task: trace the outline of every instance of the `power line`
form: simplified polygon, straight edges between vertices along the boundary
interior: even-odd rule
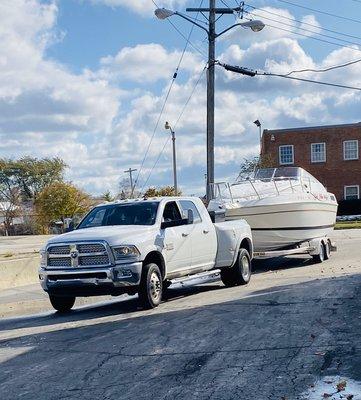
[[[218,62],[217,64],[221,66],[227,70],[244,75],[253,77],[256,76],[268,76],[279,77],[299,81],[311,83],[333,87],[348,89],[359,91],[361,91],[360,87],[349,86],[345,85],[328,82],[319,81],[315,80],[307,79],[297,77],[293,77],[283,74],[278,74],[270,72],[260,72],[237,66],[234,66]]]
[[[160,120],[162,116],[169,97],[171,91],[178,74],[179,69],[184,57],[188,44],[192,45],[197,51],[197,49],[190,41],[190,39],[194,29],[194,25],[192,25],[189,34],[186,38],[181,31],[179,31],[177,27],[168,19],[166,20],[185,38],[186,42],[174,74],[173,75],[172,79],[165,98],[155,125],[154,129],[143,158],[136,178],[134,184],[134,190],[138,183],[143,167],[156,133]],[[154,0],[152,0],[153,4],[158,8],[159,8]],[[201,0],[199,7],[201,7],[204,0]],[[203,56],[204,54],[198,49]],[[197,12],[196,18],[199,16]]]
[[[247,7],[252,8],[250,9],[258,10],[258,12],[261,12],[273,15],[290,21],[299,23],[308,26],[328,32],[347,37],[361,40],[361,36],[356,36],[341,32],[333,30],[319,26],[302,21],[292,18],[276,13],[261,8],[257,8],[248,4],[247,3]]]
[[[323,39],[317,38],[312,36],[308,36],[299,32],[292,31],[288,29],[282,28],[281,27],[268,24],[266,24],[266,26],[271,28],[276,29],[290,33],[295,34],[300,36],[305,37],[309,39],[316,40],[325,43],[335,45],[339,47],[341,47],[351,49],[355,51],[361,52],[361,49],[343,45],[339,43],[333,42]],[[245,18],[246,20],[251,21],[251,19],[249,18]]]
[[[315,84],[341,88],[354,90],[359,91],[361,91],[361,88],[357,87],[350,86],[338,84],[327,82],[313,80],[289,76],[280,74],[269,73],[263,72],[265,73],[258,73],[257,71],[256,75],[271,76],[285,78],[293,80],[301,81]]]
[[[361,62],[361,58],[357,60],[353,61],[339,65],[326,68],[322,69],[312,69],[294,70],[284,75],[287,76],[288,76],[295,73],[312,72],[319,73],[326,72],[337,69],[349,66]]]
[[[337,38],[337,37],[324,34],[320,33],[304,28],[302,28],[303,31],[318,35],[324,37],[333,39],[346,43],[358,46],[361,46],[361,43],[357,43],[353,42],[343,39]],[[281,24],[281,25],[293,28],[293,29],[297,29],[298,28],[293,25],[278,21],[274,19],[253,13],[246,12],[246,13],[254,16],[257,17]],[[302,25],[302,21],[297,21],[295,22],[300,22]],[[310,36],[304,35],[308,37]]]
[[[361,21],[347,17],[330,13],[328,12],[315,9],[298,4],[285,0],[277,0],[277,1],[290,5],[311,11],[326,15],[334,17],[339,19],[357,23],[361,24]]]
[[[206,64],[199,75],[191,92],[184,105],[183,106],[181,111],[174,125],[174,130],[182,117],[189,102],[193,96],[196,89],[201,79],[203,74],[207,67],[207,64]],[[141,191],[142,193],[149,180],[165,149],[171,137],[169,136],[168,136],[152,167],[149,173],[147,178],[142,187]]]
[[[189,45],[204,57],[207,58],[207,56],[205,52],[195,45],[189,40],[190,36],[188,34],[188,39],[187,37],[168,17],[166,20],[178,33],[182,38],[186,40],[187,43],[189,43]],[[159,7],[155,1],[153,0],[152,1],[152,2],[158,9]],[[196,16],[195,20],[199,22],[204,22],[199,20],[198,20]],[[191,32],[193,32],[193,26],[192,24]],[[203,1],[203,0],[201,2],[202,5]]]
[[[138,183],[144,164],[155,136],[159,123],[164,111],[167,102],[171,91],[178,74],[179,69],[184,57],[185,52],[190,42],[190,38],[194,28],[193,24],[189,33],[188,38],[186,38],[186,42],[177,66],[173,75],[172,79],[162,106],[151,137],[147,147],[138,172],[134,184],[134,190]],[[152,0],[156,7],[157,5],[154,0]],[[202,0],[201,4],[204,1]]]

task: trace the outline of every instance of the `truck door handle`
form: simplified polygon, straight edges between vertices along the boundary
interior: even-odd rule
[[[186,237],[190,234],[186,233],[182,233],[183,238],[184,237]]]
[[[208,234],[209,232],[209,230],[205,230],[204,228],[203,232],[204,234]]]

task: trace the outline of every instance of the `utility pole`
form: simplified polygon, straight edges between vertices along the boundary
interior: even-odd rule
[[[132,173],[138,170],[136,169],[129,168],[129,169],[124,171],[124,173],[129,173],[129,177],[131,190],[130,198],[134,197],[133,196],[134,188],[133,182],[133,178]]]
[[[172,142],[173,162],[173,176],[174,188],[175,196],[179,195],[178,194],[177,173],[176,156],[176,149],[175,142],[176,140],[175,133],[168,122],[166,122],[165,125],[165,129],[169,129],[171,132],[172,138]]]
[[[238,26],[245,28],[249,28],[255,32],[261,31],[265,26],[263,22],[258,20],[253,20],[238,22],[232,25],[220,32],[216,34],[216,15],[225,15],[223,14],[233,15],[236,13],[243,13],[244,7],[244,2],[240,2],[240,6],[234,8],[224,7],[222,8],[216,7],[216,0],[209,0],[209,8],[186,8],[186,12],[193,12],[205,14],[208,13],[208,29],[186,15],[177,11],[161,8],[155,9],[155,14],[159,19],[163,20],[174,15],[181,17],[206,32],[208,39],[208,59],[207,82],[207,201],[211,200],[213,196],[214,172],[214,131],[215,87],[215,45],[216,39],[230,30]]]

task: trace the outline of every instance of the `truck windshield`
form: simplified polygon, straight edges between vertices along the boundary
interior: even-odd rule
[[[88,228],[101,226],[124,225],[152,225],[155,223],[159,202],[138,202],[140,203],[117,204],[113,204],[96,207],[84,218],[77,228],[78,229]]]

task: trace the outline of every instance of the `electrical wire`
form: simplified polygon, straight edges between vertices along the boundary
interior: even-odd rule
[[[328,38],[337,40],[341,42],[347,43],[352,45],[361,46],[361,43],[358,43],[352,42],[348,40],[337,38],[337,37],[324,34],[317,32],[304,28],[302,28],[302,31],[308,32],[317,35]],[[284,26],[290,27],[294,29],[298,28],[293,25],[278,21],[274,19],[253,13],[246,12],[246,13],[254,16],[260,18],[268,20],[274,22],[279,23]],[[300,22],[302,25],[302,21],[297,21],[295,22]],[[308,37],[310,36],[304,35]]]
[[[175,130],[187,107],[190,101],[193,96],[198,85],[203,75],[203,74],[207,67],[207,64],[206,64],[199,75],[197,80],[196,81],[190,94],[182,108],[182,109],[174,125],[173,129]],[[170,140],[171,136],[168,136],[165,142],[154,163],[149,173],[147,178],[142,187],[141,192],[142,193],[150,178],[164,151]]]
[[[334,17],[339,19],[357,23],[361,24],[361,21],[347,17],[330,13],[328,12],[304,6],[285,0],[276,0],[278,1],[282,3],[283,3],[297,7],[310,11],[326,15]]]
[[[262,73],[256,72],[256,75],[263,76],[269,76],[285,78],[293,80],[301,81],[311,83],[333,87],[348,89],[359,91],[361,91],[361,88],[357,87],[350,86],[338,84],[336,84],[328,82],[319,81],[307,79],[297,77],[293,77],[281,74],[268,73],[266,72]]]
[[[292,74],[297,73],[310,72],[321,73],[326,72],[337,69],[343,68],[361,62],[361,59],[359,59],[354,61],[348,62],[343,64],[330,67],[322,69],[311,69],[295,70],[285,74],[285,76],[289,76]]]
[[[273,15],[278,17],[284,19],[294,22],[295,22],[308,26],[328,32],[347,37],[361,40],[361,36],[356,36],[341,32],[333,30],[319,26],[308,23],[309,22],[300,21],[296,19],[292,18],[267,10],[260,8],[255,7],[248,4],[247,3],[247,7],[257,11]]]
[[[169,87],[163,103],[150,139],[148,144],[139,169],[133,186],[133,192],[138,182],[146,159],[155,136],[160,120],[162,116],[169,97],[171,91],[173,87],[175,80],[177,77],[179,69],[184,57],[187,48],[189,44],[197,50],[197,48],[191,43],[190,39],[194,29],[194,25],[192,25],[189,34],[186,38],[181,31],[179,31],[177,27],[167,18],[167,19],[176,30],[185,38],[186,42],[177,66],[174,73]],[[159,8],[156,2],[152,0],[153,4],[158,8]],[[204,0],[201,0],[199,6],[200,8],[202,5]],[[206,55],[198,49],[199,52],[204,56]],[[196,20],[198,16],[198,12],[196,18]]]
[[[160,120],[162,116],[169,97],[171,91],[178,73],[179,69],[184,57],[185,52],[187,48],[190,43],[190,38],[193,32],[194,26],[192,24],[189,34],[186,38],[186,42],[177,66],[174,73],[169,87],[163,103],[159,114],[154,128],[151,137],[149,141],[139,169],[133,186],[134,190],[139,181],[140,176],[144,166],[144,164],[148,154],[156,133]],[[154,0],[152,0],[153,3],[157,8],[158,6]],[[203,0],[201,0],[200,7],[202,6]]]
[[[228,64],[217,62],[217,65],[221,66],[228,71],[231,71],[239,74],[253,77],[256,76],[268,76],[279,77],[299,81],[334,87],[354,90],[361,91],[361,87],[350,86],[328,82],[314,80],[296,77],[292,77],[286,74],[280,74],[269,72],[260,72],[256,70],[253,70],[242,67],[237,66],[233,66]]]
[[[329,41],[329,40],[322,39],[311,36],[306,35],[299,32],[292,31],[288,29],[282,28],[281,27],[268,24],[266,24],[266,26],[271,28],[280,30],[286,32],[301,36],[310,39],[319,41],[325,43],[334,45],[339,47],[346,48],[356,51],[361,52],[361,49],[352,47],[350,46],[343,45],[339,43]],[[246,20],[250,21],[253,19],[247,18],[245,18]]]
[[[202,50],[191,42],[183,32],[169,19],[171,18],[167,18],[166,21],[176,30],[179,35],[189,43],[189,45],[204,57],[207,57],[207,54]],[[153,0],[152,1],[152,2],[158,9],[159,7],[155,1]],[[196,16],[195,20],[199,22],[204,22],[199,20],[198,20]],[[203,0],[201,2],[202,5],[203,1]],[[190,30],[193,32],[193,29]],[[191,26],[194,27],[194,25]]]

